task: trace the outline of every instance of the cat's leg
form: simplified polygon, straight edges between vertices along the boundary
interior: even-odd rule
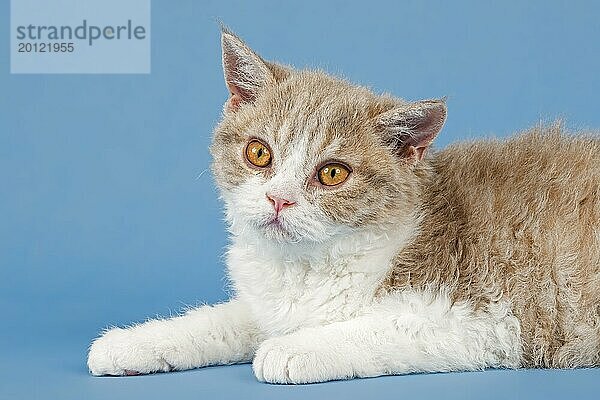
[[[355,319],[312,328],[305,328],[288,335],[269,339],[263,342],[257,351],[253,364],[255,374],[259,380],[274,383],[308,383],[350,378],[432,371],[444,371],[477,370],[489,367],[500,367],[515,368],[520,366],[521,348],[519,323],[506,304],[494,304],[481,311],[476,311],[467,303],[452,304],[447,296],[407,292],[390,295]]]
[[[247,362],[251,360],[260,340],[260,335],[246,306],[235,299],[229,302],[212,306],[203,306],[189,311],[183,315],[168,319],[153,320],[127,328],[114,328],[107,331],[92,343],[88,357],[88,368],[93,375],[119,375],[142,374],[175,370],[182,370],[211,365]]]

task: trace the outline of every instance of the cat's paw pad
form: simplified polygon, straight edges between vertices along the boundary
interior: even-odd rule
[[[137,376],[142,374],[136,371],[129,370],[125,370],[124,373],[125,376]]]
[[[148,342],[141,340],[132,332],[126,329],[115,328],[108,331],[94,341],[90,348],[87,362],[90,373],[97,376],[105,375],[120,376],[127,376],[144,374],[156,372],[166,372],[171,370],[171,366],[164,360],[157,356]]]
[[[341,371],[337,362],[337,357],[315,343],[307,344],[284,337],[280,338],[269,339],[263,342],[256,353],[253,363],[253,369],[257,379],[264,382],[282,384],[300,384],[321,382],[344,377],[349,374],[345,371]]]

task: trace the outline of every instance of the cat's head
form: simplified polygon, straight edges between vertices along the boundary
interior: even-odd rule
[[[223,120],[216,126],[211,151],[214,159],[213,172],[225,202],[227,218],[234,232],[260,235],[280,243],[302,242],[315,243],[337,240],[354,231],[404,223],[413,216],[419,203],[421,177],[424,173],[424,153],[443,126],[447,114],[444,100],[429,100],[410,103],[387,95],[377,95],[366,89],[316,71],[296,70],[265,61],[232,33],[223,30],[222,37],[223,62],[225,81],[231,97],[225,102]]]

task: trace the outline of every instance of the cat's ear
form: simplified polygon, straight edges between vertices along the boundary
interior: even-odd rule
[[[420,161],[429,147],[444,125],[447,113],[446,98],[436,100],[427,100],[401,105],[379,115],[376,119],[376,125],[381,132],[385,141],[394,151],[397,155],[410,162]]]
[[[222,28],[221,36],[222,52],[222,59],[225,82],[230,93],[230,97],[226,104],[226,109],[232,111],[237,110],[242,103],[251,103],[265,86],[274,82],[274,77],[266,62],[243,42],[240,38],[225,28]]]

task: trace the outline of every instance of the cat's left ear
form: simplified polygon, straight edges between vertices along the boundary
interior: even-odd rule
[[[243,42],[240,38],[225,28],[222,28],[221,42],[222,44],[222,59],[225,82],[231,95],[226,104],[226,109],[232,111],[237,110],[242,103],[250,103],[254,101],[260,92],[265,86],[274,82],[274,77],[266,62]]]
[[[384,137],[384,141],[392,148],[397,155],[410,162],[420,161],[444,125],[447,115],[446,98],[435,100],[425,100],[401,105],[379,115],[376,120],[376,125]]]

